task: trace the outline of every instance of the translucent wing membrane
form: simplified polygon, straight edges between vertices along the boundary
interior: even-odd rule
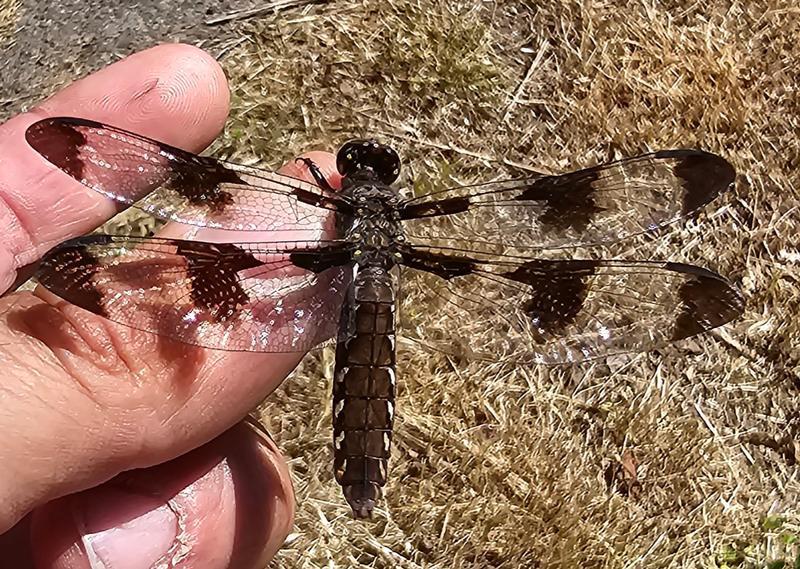
[[[651,348],[712,329],[738,316],[744,307],[741,294],[720,275],[694,266],[666,262],[581,259],[535,259],[536,250],[609,244],[640,233],[652,231],[689,216],[729,188],[735,180],[735,169],[720,156],[697,150],[662,151],[557,176],[540,176],[450,189],[394,204],[392,193],[356,172],[350,182],[369,186],[378,203],[351,204],[351,199],[288,176],[198,156],[126,131],[83,119],[55,118],[36,122],[25,134],[30,145],[58,168],[88,187],[123,204],[134,205],[164,219],[220,229],[294,232],[272,242],[239,244],[124,237],[94,236],[70,241],[46,255],[38,275],[42,284],[68,301],[117,322],[203,347],[241,351],[304,351],[336,333],[342,301],[354,256],[409,267],[401,276],[418,275],[400,285],[403,293],[415,292],[414,305],[404,313],[412,330],[423,330],[434,310],[438,331],[458,334],[451,346],[478,357],[523,362],[562,363]],[[423,339],[446,350],[447,343],[432,335]],[[398,218],[406,227],[406,241],[399,239]],[[323,239],[349,234],[351,241]]]
[[[562,259],[563,253],[536,255],[536,251],[609,244],[637,234],[653,231],[692,214],[734,184],[735,170],[721,157],[697,150],[662,151],[558,176],[541,176],[451,189],[404,201],[388,185],[400,171],[396,152],[371,140],[352,141],[341,148],[336,166],[343,175],[343,195],[288,176],[198,156],[126,131],[82,119],[58,118],[38,121],[25,132],[28,143],[54,165],[85,186],[125,205],[134,205],[160,218],[198,226],[244,231],[265,242],[229,243],[97,235],[70,240],[46,254],[37,272],[40,283],[68,302],[118,323],[192,345],[229,351],[304,352],[338,333],[333,410],[336,477],[356,517],[369,517],[387,476],[395,386],[395,268],[400,265],[400,329],[429,346],[468,357],[522,364],[563,364],[653,348],[711,330],[741,315],[744,303],[740,292],[720,275],[695,266],[671,262],[597,259],[597,249],[586,259]]]
[[[401,217],[410,220],[408,235],[421,244],[473,249],[488,252],[498,252],[492,241],[521,251],[551,248],[566,248],[615,242],[632,235],[652,231],[691,215],[733,184],[735,176],[734,168],[720,156],[698,150],[666,150],[557,176],[538,176],[449,189],[406,201],[400,208]],[[444,217],[441,223],[432,224],[422,218]]]
[[[94,235],[71,240],[48,253],[39,267],[38,280],[55,294],[80,307],[124,325],[169,337],[189,344],[222,350],[268,352],[304,352],[334,335],[337,329],[343,295],[351,273],[346,267],[350,262],[351,253],[347,246],[337,242],[250,244],[209,243],[177,240]]]
[[[230,230],[281,231],[285,230],[317,232],[328,222],[331,211],[348,211],[348,206],[341,196],[324,190],[313,184],[273,172],[195,155],[139,135],[89,120],[73,118],[48,118],[31,125],[25,134],[28,143],[54,165],[84,185],[122,204],[135,206],[159,218],[194,225]]]
[[[432,311],[436,316],[436,332],[456,332],[457,337],[450,340],[435,336],[421,337],[427,343],[447,351],[456,350],[474,357],[525,363],[569,363],[620,353],[645,350],[710,330],[740,316],[744,301],[738,290],[718,274],[695,266],[671,262],[608,260],[545,260],[529,258],[511,258],[483,259],[452,255],[424,248],[409,248],[403,252],[405,265],[418,271],[403,271],[403,287],[406,294],[413,293],[415,302],[426,307],[421,312],[410,308],[403,311],[404,325],[415,331],[423,329]]]

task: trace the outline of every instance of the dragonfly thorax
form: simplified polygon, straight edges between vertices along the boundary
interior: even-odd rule
[[[355,214],[348,220],[344,229],[345,238],[355,242],[363,242],[365,246],[380,247],[385,247],[398,238],[402,238],[403,231],[397,211],[397,205],[400,199],[397,191],[389,186],[378,183],[356,183],[345,184],[343,191],[351,203]]]
[[[345,185],[343,191],[354,207],[354,215],[350,216],[341,228],[344,239],[355,245],[355,256],[358,263],[368,265],[380,265],[389,268],[395,264],[397,244],[405,240],[403,228],[397,213],[397,204],[400,198],[395,189],[383,184],[356,181]]]

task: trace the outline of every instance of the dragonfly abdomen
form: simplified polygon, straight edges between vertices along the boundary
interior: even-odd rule
[[[361,518],[370,517],[387,477],[394,410],[395,388],[395,295],[392,275],[382,266],[368,266],[357,272],[344,304],[337,348],[333,395],[334,459],[335,476],[355,516]]]

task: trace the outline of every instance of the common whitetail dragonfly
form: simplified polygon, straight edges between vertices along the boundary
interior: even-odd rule
[[[193,154],[115,127],[79,118],[45,118],[26,131],[27,143],[54,165],[84,185],[126,206],[135,206],[163,220],[254,235],[253,242],[239,243],[124,236],[92,235],[69,240],[45,255],[38,273],[39,282],[65,300],[118,323],[194,345],[221,350],[268,352],[304,352],[338,333],[333,392],[334,474],[355,517],[370,517],[387,478],[395,400],[395,305],[399,283],[422,282],[417,288],[442,325],[437,334],[456,333],[455,345],[473,357],[529,363],[572,363],[618,353],[645,350],[704,332],[736,318],[743,310],[743,296],[722,276],[697,266],[663,261],[565,257],[564,253],[580,245],[594,250],[637,234],[650,233],[693,214],[734,184],[735,170],[724,158],[699,150],[661,151],[560,175],[538,175],[452,188],[406,199],[391,187],[398,177],[401,163],[395,150],[370,140],[347,141],[336,154],[342,189],[332,189],[315,163],[303,159],[316,184],[268,171]]]

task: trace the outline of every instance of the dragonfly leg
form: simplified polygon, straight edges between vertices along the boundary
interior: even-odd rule
[[[304,163],[317,184],[322,190],[333,192],[335,191],[330,185],[317,164],[309,158],[303,157],[298,157],[295,161]]]

